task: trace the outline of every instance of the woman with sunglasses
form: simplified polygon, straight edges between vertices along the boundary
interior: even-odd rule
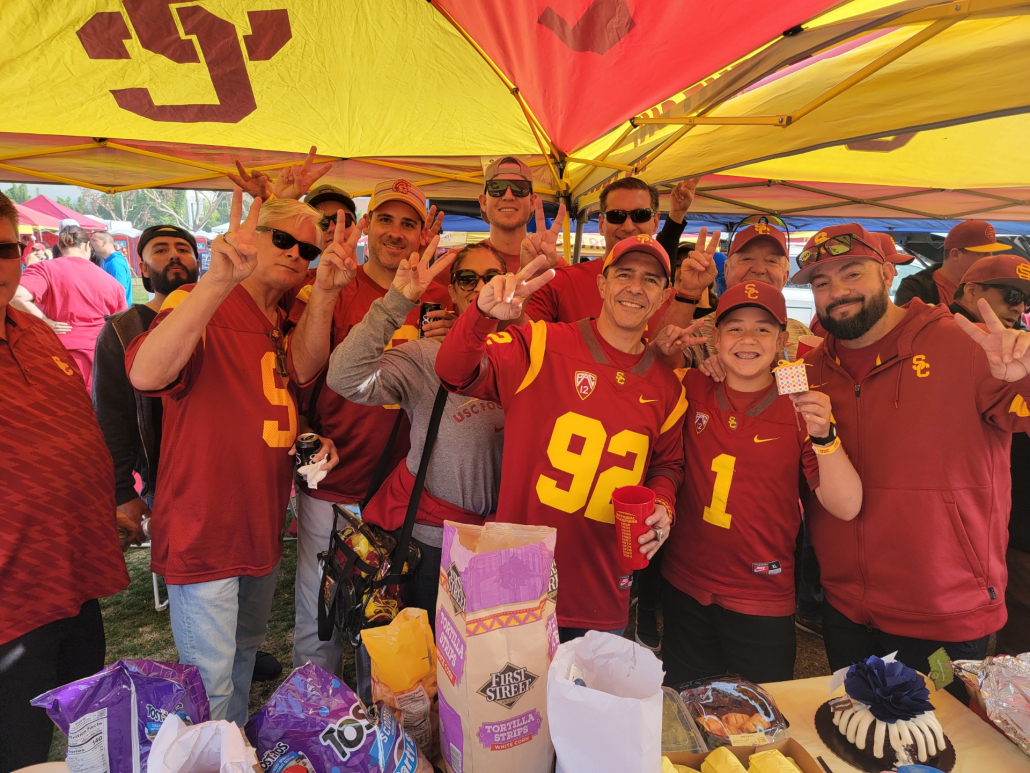
[[[375,301],[361,323],[355,326],[331,355],[327,379],[328,386],[352,402],[367,405],[400,404],[409,415],[411,448],[406,459],[395,469],[363,511],[362,518],[392,531],[402,526],[438,390],[442,387],[434,369],[442,338],[420,338],[387,350],[393,334],[416,305],[434,277],[450,266],[449,293],[458,314],[466,312],[486,282],[505,273],[503,258],[488,244],[471,245],[428,266],[439,239],[434,239],[421,258],[413,253],[410,261],[402,261],[392,286],[384,297]],[[422,561],[409,589],[409,605],[431,611],[435,610],[444,520],[480,524],[494,512],[499,488],[504,416],[499,404],[448,394],[412,537],[422,549]]]
[[[281,535],[293,477],[292,449],[299,430],[298,414],[286,366],[286,352],[281,327],[287,316],[277,303],[320,253],[323,243],[319,212],[292,199],[278,199],[265,204],[258,197],[243,221],[241,190],[233,192],[229,231],[212,243],[210,267],[197,283],[171,292],[151,327],[129,345],[126,356],[128,376],[135,390],[163,400],[162,454],[153,513],[152,570],[166,578],[172,630],[181,661],[198,666],[210,701],[212,718],[245,723],[257,649],[265,637],[282,551]],[[330,468],[337,462],[335,448],[323,440]],[[327,254],[324,271],[339,259]]]

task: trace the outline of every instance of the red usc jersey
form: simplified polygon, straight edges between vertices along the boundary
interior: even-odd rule
[[[302,411],[312,420],[312,428],[335,442],[340,462],[314,490],[308,490],[302,483],[298,483],[310,496],[327,501],[351,504],[358,503],[365,497],[374,469],[383,452],[398,415],[399,406],[365,406],[350,402],[325,385],[325,369],[310,383],[301,385]],[[329,349],[334,349],[363,318],[374,301],[385,296],[387,291],[367,276],[363,265],[358,267],[354,280],[340,293],[334,309]],[[396,332],[388,349],[417,338],[420,307],[416,307],[407,317],[404,325]],[[404,416],[395,445],[391,469],[408,455],[410,426]],[[305,285],[299,292],[290,313],[290,326],[295,327],[307,305],[312,289],[310,285]],[[423,299],[450,308],[451,302],[445,286],[431,284]],[[291,377],[296,378],[291,356],[289,362]]]
[[[556,269],[555,277],[531,295],[525,306],[526,316],[533,321],[562,322],[575,322],[581,319],[600,317],[602,302],[597,285],[597,278],[602,272],[603,259],[598,258]],[[651,325],[657,325],[668,309],[668,300],[655,313],[645,334],[648,339],[654,334]]]
[[[271,331],[276,329],[242,286],[237,285],[215,312],[177,381],[150,395],[163,397],[163,422],[161,452],[153,516],[152,569],[173,584],[190,584],[238,576],[267,576],[281,557],[281,538],[290,491],[294,457],[287,455],[295,440],[298,424],[296,405],[288,383],[280,374]],[[188,284],[169,295],[149,330],[133,340],[125,356],[128,372],[143,341],[196,286]],[[286,316],[280,311],[280,326]]]
[[[792,402],[773,387],[747,411],[733,410],[723,385],[692,369],[685,372],[683,382],[690,405],[683,427],[686,462],[683,482],[677,498],[677,521],[665,546],[662,570],[667,581],[704,604],[713,603],[744,614],[775,616],[792,614],[795,608],[793,561],[796,537],[802,521],[799,506],[800,471],[804,474],[811,489],[818,487],[818,464],[803,423],[799,427]]]
[[[459,392],[502,403],[506,426],[497,521],[553,526],[557,529],[556,561],[561,581],[557,610],[559,626],[611,630],[627,625],[631,574],[619,566],[611,493],[618,487],[645,483],[672,506],[682,473],[683,451],[680,424],[687,405],[674,371],[655,361],[649,348],[642,356],[629,356],[610,347],[597,333],[595,323],[585,320],[572,324],[535,323],[495,333],[496,322],[473,310],[461,315],[438,352],[437,371],[443,383],[460,387]]]

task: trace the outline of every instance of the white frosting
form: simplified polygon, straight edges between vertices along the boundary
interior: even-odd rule
[[[908,751],[914,746],[918,761],[922,763],[943,750],[945,746],[943,730],[933,711],[924,712],[908,720],[899,720],[893,723],[887,723],[873,716],[866,704],[852,699],[853,707],[840,712],[834,712],[832,719],[841,734],[859,749],[865,750],[871,728],[873,728],[873,756],[878,759],[883,759],[885,741],[889,741],[900,765],[913,763]]]

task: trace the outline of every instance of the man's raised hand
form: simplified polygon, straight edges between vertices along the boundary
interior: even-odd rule
[[[956,323],[985,351],[993,377],[1012,383],[1030,375],[1030,332],[1006,329],[986,300],[982,298],[977,303],[987,331],[958,314],[955,314]]]
[[[401,259],[393,283],[393,287],[403,294],[409,301],[415,302],[419,300],[436,276],[451,265],[456,255],[456,251],[451,251],[430,266],[430,262],[435,254],[440,239],[438,235],[431,240],[421,256],[416,253],[412,253],[409,260]]]
[[[316,146],[312,146],[301,165],[286,166],[274,182],[273,191],[276,197],[283,198],[299,199],[308,192],[312,185],[330,170],[333,162],[327,162],[316,167],[312,167],[317,151]]]
[[[265,173],[257,171],[248,172],[238,158],[234,160],[239,174],[228,173],[227,177],[239,188],[253,197],[265,199],[271,198],[273,191],[272,181]]]
[[[535,205],[536,233],[528,234],[521,244],[520,253],[520,267],[525,267],[534,261],[537,257],[542,255],[547,259],[544,268],[556,268],[560,266],[567,265],[563,257],[559,256],[557,252],[557,240],[562,230],[566,212],[564,203],[560,206],[550,228],[547,228],[542,201],[537,197]]]
[[[699,232],[696,246],[682,262],[676,284],[676,291],[694,297],[698,296],[715,282],[718,271],[714,256],[718,248],[721,232],[717,229],[711,239],[706,242],[707,234],[707,229],[703,226]]]
[[[332,292],[337,292],[350,283],[356,275],[358,265],[357,258],[357,244],[367,226],[367,220],[364,216],[355,226],[349,229],[341,228],[339,224],[344,222],[345,210],[338,210],[338,226],[334,234],[334,240],[321,252],[321,259],[317,268],[315,282],[320,289]]]
[[[214,281],[235,286],[248,277],[254,270],[257,264],[256,230],[262,202],[262,198],[255,198],[245,220],[241,224],[242,214],[242,191],[238,187],[233,193],[229,219],[229,227],[226,234],[218,237],[212,242],[210,264],[205,276],[210,275]]]
[[[498,320],[507,320],[516,319],[521,316],[523,304],[530,295],[553,278],[555,274],[555,269],[547,269],[547,259],[545,255],[541,255],[520,270],[518,274],[509,274],[494,277],[481,291],[477,301],[478,307],[484,314]],[[537,276],[537,272],[546,269]]]
[[[702,327],[705,321],[704,319],[694,320],[687,328],[681,328],[674,325],[666,325],[651,342],[652,346],[656,347],[663,356],[670,356],[683,352],[690,347],[707,343],[707,338],[703,335],[697,335],[696,331]]]
[[[701,178],[696,177],[679,181],[674,187],[670,194],[670,210],[669,215],[670,219],[678,223],[682,223],[694,199],[697,186]]]

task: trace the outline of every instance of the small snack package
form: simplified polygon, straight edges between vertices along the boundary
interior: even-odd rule
[[[164,721],[153,742],[147,768],[148,773],[253,773],[260,770],[254,748],[248,744],[241,730],[235,723],[223,720],[204,722],[197,725],[187,725],[177,715],[172,714]]]
[[[548,672],[547,694],[548,716],[559,769],[562,773],[660,773],[662,762],[663,668],[653,652],[627,639],[599,631],[588,631],[585,636],[560,645]]]
[[[361,636],[371,662],[372,692],[373,701],[385,703],[426,757],[433,758],[438,725],[436,659],[436,649],[426,610],[405,607],[389,625],[363,630]]]
[[[547,670],[559,640],[555,608],[557,582],[553,556],[557,533],[553,528],[491,522],[478,526],[446,522],[444,526],[439,594],[436,612],[437,667],[441,753],[450,773],[519,773],[551,770],[553,751],[547,719]]]
[[[186,724],[197,724],[210,720],[209,702],[198,669],[194,666],[139,660],[120,660],[91,676],[52,690],[33,699],[30,704],[44,709],[57,726],[68,736],[66,761],[71,772],[107,770],[131,773],[146,771],[152,744],[168,715],[177,715]]]
[[[773,749],[753,754],[749,760],[748,773],[800,773],[800,769],[777,749]]]
[[[721,747],[714,750],[703,762],[701,766],[701,773],[748,773],[747,770],[739,760],[726,747]]]
[[[680,695],[690,715],[697,724],[709,750],[721,746],[754,746],[777,742],[788,739],[787,724],[771,696],[760,686],[735,675],[725,675],[681,685]]]
[[[777,366],[773,371],[779,395],[802,393],[809,390],[806,368],[804,361],[799,359],[792,363],[787,360],[780,360]]]

